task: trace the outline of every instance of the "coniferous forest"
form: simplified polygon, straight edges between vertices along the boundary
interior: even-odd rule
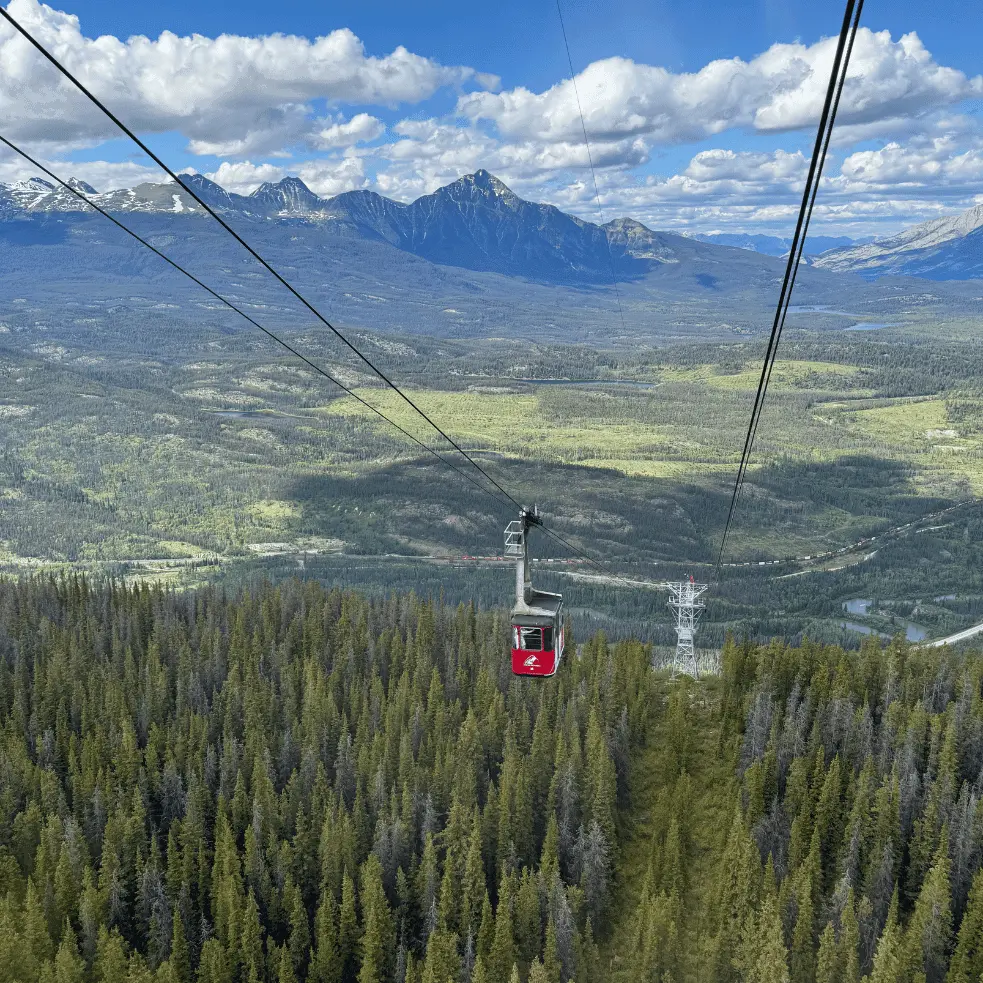
[[[983,976],[983,701],[983,657],[869,642],[857,653],[806,642],[800,647],[726,643],[720,679],[673,679],[649,670],[651,651],[637,642],[575,641],[557,677],[543,684],[509,676],[505,615],[403,596],[379,601],[297,580],[232,594],[217,587],[189,593],[51,578],[0,582],[0,981],[58,983],[547,983],[603,981],[799,983],[978,983]]]

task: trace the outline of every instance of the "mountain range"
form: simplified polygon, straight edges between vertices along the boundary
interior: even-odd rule
[[[826,252],[812,260],[815,266],[832,271],[856,273],[870,279],[888,275],[916,276],[934,280],[965,280],[983,278],[983,205],[978,205],[958,215],[931,220],[911,227],[893,236]]]
[[[351,236],[386,244],[436,264],[554,283],[601,284],[642,278],[654,268],[682,263],[693,276],[701,275],[700,264],[733,257],[733,252],[717,253],[721,247],[671,232],[656,232],[630,218],[619,218],[601,226],[565,213],[553,206],[523,200],[489,172],[481,169],[406,205],[370,191],[349,191],[331,198],[320,198],[298,178],[285,178],[277,184],[264,184],[249,195],[233,194],[200,174],[183,175],[184,189],[171,184],[148,184],[99,195],[91,186],[72,179],[69,183],[111,214],[139,214],[183,221],[204,216],[204,211],[188,192],[188,188],[231,221],[302,227],[307,238]],[[17,223],[48,217],[58,222],[91,211],[76,195],[36,177],[20,184],[0,186],[0,234],[8,239],[38,234]]]
[[[525,201],[485,170],[479,170],[406,205],[367,190],[350,191],[328,199],[319,197],[295,176],[262,185],[250,195],[233,194],[200,174],[182,176],[182,182],[221,214],[248,221],[300,222],[322,226],[332,234],[347,234],[384,242],[435,263],[550,281],[606,281],[643,276],[653,264],[677,263],[702,249],[695,240],[673,233],[654,232],[633,219],[621,218],[600,226],[565,213],[554,206]],[[205,214],[188,192],[171,184],[146,184],[102,194],[74,178],[68,182],[109,212],[193,217]],[[13,221],[19,217],[89,211],[86,205],[71,193],[38,177],[15,185],[0,185],[0,216]]]
[[[697,233],[692,236],[699,241],[749,250],[772,256],[786,256],[791,247],[792,240],[788,238],[764,234],[736,233],[721,233]],[[873,237],[854,239],[844,236],[834,236],[815,235],[807,237],[803,254],[811,257],[832,249],[845,248],[872,241]]]
[[[692,243],[740,249],[772,257],[786,256],[791,240],[774,235],[715,232],[688,235],[654,231],[631,218],[620,218],[601,226],[564,213],[554,206],[525,201],[486,170],[479,170],[406,205],[365,189],[320,198],[295,176],[262,185],[249,195],[233,194],[199,173],[182,176],[183,183],[216,210],[243,220],[296,221],[326,225],[336,234],[352,234],[381,241],[439,264],[556,281],[575,280],[601,281],[642,276],[655,264],[677,263],[694,257]],[[829,271],[856,273],[869,279],[885,275],[911,275],[937,280],[983,278],[983,205],[962,214],[930,221],[883,239],[814,235],[807,239],[805,252],[810,264]],[[111,212],[195,216],[203,212],[187,191],[170,184],[150,184],[99,194],[91,185],[73,178],[68,183]],[[87,211],[87,207],[71,193],[38,177],[21,183],[0,186],[0,219],[10,220],[29,215]]]
[[[361,189],[322,199],[295,177],[262,186],[250,195],[233,194],[201,175],[184,175],[182,184],[149,184],[102,194],[80,181],[71,184],[222,293],[285,329],[307,330],[311,319],[190,196],[191,189],[340,323],[369,330],[448,337],[552,339],[616,345],[677,339],[748,337],[767,329],[786,264],[782,257],[654,229],[627,217],[596,225],[549,206],[524,200],[487,171],[479,170],[407,205]],[[63,188],[37,179],[0,187],[0,257],[6,298],[0,331],[64,331],[81,336],[101,332],[110,343],[121,329],[164,352],[170,332],[198,333],[205,317],[220,331],[232,330],[230,317],[186,281]],[[839,270],[824,264],[858,246],[814,256],[800,269],[796,287],[797,325],[814,330],[842,330],[864,317],[887,323],[914,316],[976,312],[975,289],[970,284],[924,289],[891,276],[878,284],[874,272],[852,277],[848,258]]]

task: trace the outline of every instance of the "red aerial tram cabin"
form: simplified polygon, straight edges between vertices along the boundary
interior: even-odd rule
[[[511,522],[505,531],[505,556],[516,557],[516,602],[511,612],[511,667],[514,674],[523,676],[546,677],[554,675],[562,658],[564,646],[562,595],[534,589],[531,582],[527,544],[527,535],[530,527],[541,523],[536,508],[532,510],[523,509],[518,520]]]

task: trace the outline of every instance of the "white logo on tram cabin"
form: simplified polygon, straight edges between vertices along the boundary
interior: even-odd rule
[[[528,668],[536,668],[539,664],[538,660],[535,655],[531,655],[524,661],[523,665]]]

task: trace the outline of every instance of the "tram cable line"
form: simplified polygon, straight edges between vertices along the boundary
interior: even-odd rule
[[[624,314],[610,242],[603,228],[603,213],[587,130],[569,44],[561,7],[561,0],[556,0],[556,6],[570,72],[570,77],[574,92],[583,132],[584,142],[591,174],[598,214],[601,221],[601,229],[604,233],[612,276],[612,282],[615,292],[622,330],[622,334],[627,334],[626,330]]]
[[[724,552],[737,505],[741,496],[769,382],[776,358],[778,345],[785,322],[792,292],[820,182],[823,166],[844,85],[864,0],[847,0],[836,50],[798,216],[770,336],[766,350],[739,466],[733,490],[715,567],[715,582],[719,580]]]
[[[790,254],[790,261],[797,246],[791,282],[784,296],[784,304],[780,298],[781,316],[758,412],[748,447],[748,455],[737,499],[738,506],[743,491],[747,468],[763,409],[764,400],[777,357],[777,349],[786,320],[797,270],[800,264],[825,161],[854,43],[864,0],[857,0],[844,57],[838,74],[836,91],[823,139],[823,145],[818,154],[814,151],[813,161],[817,161],[815,178],[812,182],[810,199],[800,237],[794,239]],[[837,72],[835,61],[833,71]]]
[[[0,142],[70,193],[97,212],[230,309],[239,315],[292,355],[299,359],[315,372],[331,382],[373,413],[437,459],[461,475],[479,490],[505,509],[511,509],[511,504],[478,481],[470,472],[464,470],[442,456],[434,449],[405,429],[282,338],[259,322],[231,301],[222,295],[89,198],[27,152],[0,133]]]
[[[391,379],[364,354],[253,247],[222,218],[195,190],[184,183],[168,165],[66,67],[11,15],[7,9],[0,7],[0,14],[50,63],[101,111],[184,191],[191,197],[262,266],[299,301],[348,348],[432,427],[516,508],[521,510],[523,506],[465,450],[451,437],[413,400]]]

